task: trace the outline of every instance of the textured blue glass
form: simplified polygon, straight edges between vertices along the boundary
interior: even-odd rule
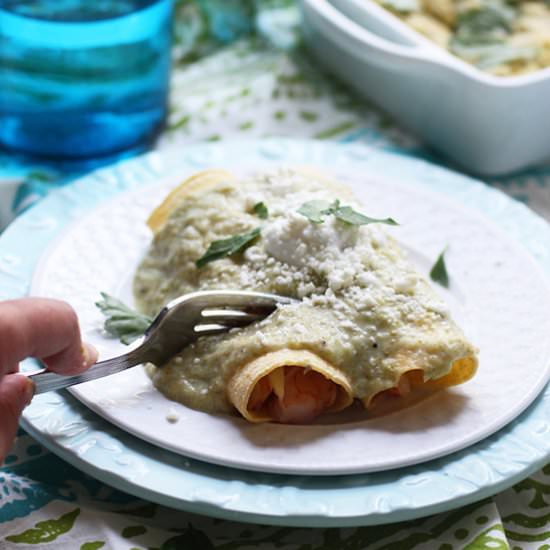
[[[170,61],[172,0],[0,0],[0,144],[9,149],[52,158],[90,158],[146,146],[151,142],[161,129],[166,116]]]

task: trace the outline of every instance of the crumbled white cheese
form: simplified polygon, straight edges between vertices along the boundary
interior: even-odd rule
[[[358,274],[357,279],[359,283],[365,286],[377,286],[380,284],[379,280],[374,273],[368,271],[364,271]]]
[[[192,225],[188,225],[183,229],[182,234],[182,238],[190,240],[194,239],[200,236],[196,228]]]
[[[354,247],[357,241],[359,227],[345,224],[330,216],[321,224],[315,224],[302,215],[294,211],[287,211],[286,215],[274,219],[263,228],[262,235],[265,249],[268,254],[280,261],[295,267],[300,268],[310,265],[314,269],[320,269],[323,261],[336,261],[342,254],[345,249]],[[329,265],[325,265],[324,272]]]
[[[401,326],[405,320],[411,324],[422,322],[429,310],[435,314],[446,315],[447,307],[436,297],[425,293],[419,283],[421,279],[399,255],[384,226],[373,224],[366,226],[356,226],[344,223],[332,215],[326,215],[322,223],[314,223],[297,211],[304,203],[314,200],[334,201],[334,196],[323,181],[317,186],[312,185],[311,175],[304,176],[292,171],[279,170],[275,173],[262,176],[268,184],[262,197],[252,197],[255,202],[263,201],[269,208],[269,217],[262,224],[262,239],[244,253],[247,262],[241,268],[240,281],[253,288],[264,283],[298,296],[306,304],[331,310],[338,320],[343,346],[354,348],[354,339],[370,337],[358,325],[369,323],[372,316],[385,318],[392,326]],[[362,212],[362,207],[342,195],[341,202]],[[305,334],[307,328],[300,325],[292,328],[296,334]],[[377,335],[377,340],[390,339],[390,333]],[[261,332],[258,337],[261,341],[264,336]]]
[[[261,247],[254,245],[246,249],[244,253],[244,257],[247,261],[252,262],[257,262],[265,260],[265,254]]]
[[[434,312],[444,317],[450,317],[451,312],[449,306],[442,302],[431,301],[429,305],[429,309]]]
[[[175,423],[179,421],[179,414],[172,408],[170,408],[167,413],[166,416],[166,420],[170,423]]]
[[[299,284],[297,288],[297,293],[298,297],[302,299],[309,295],[310,295],[314,292],[316,288],[315,285],[311,282],[310,282],[303,284]]]
[[[404,294],[413,292],[418,280],[416,276],[412,274],[408,274],[394,281],[396,282],[394,283],[396,292],[402,293]]]

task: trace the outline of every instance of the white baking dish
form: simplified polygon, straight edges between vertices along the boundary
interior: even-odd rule
[[[550,68],[515,77],[498,77],[485,73],[455,57],[418,34],[381,7],[367,0],[301,0],[305,41],[318,59],[361,93],[373,100],[401,122],[469,171],[486,175],[506,174],[550,159]]]

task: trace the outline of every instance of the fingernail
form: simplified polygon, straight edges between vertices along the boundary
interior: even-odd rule
[[[34,396],[35,392],[35,385],[33,381],[29,378],[25,376],[26,383],[24,393],[24,407],[28,406],[31,402]]]
[[[83,366],[87,368],[96,362],[98,357],[98,353],[96,349],[91,345],[87,343],[83,343],[81,348],[83,360]]]

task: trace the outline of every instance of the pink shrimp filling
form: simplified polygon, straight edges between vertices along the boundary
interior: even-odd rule
[[[338,391],[338,386],[318,372],[301,367],[291,366],[284,366],[284,394],[282,398],[275,393],[268,377],[264,377],[257,383],[249,400],[249,410],[258,412],[263,409],[274,421],[283,423],[300,424],[308,423],[331,407],[336,402]]]
[[[397,398],[401,398],[406,396],[412,392],[417,388],[423,385],[423,371],[416,369],[404,373],[401,376],[396,387],[380,392],[373,397],[370,407],[374,408]]]

